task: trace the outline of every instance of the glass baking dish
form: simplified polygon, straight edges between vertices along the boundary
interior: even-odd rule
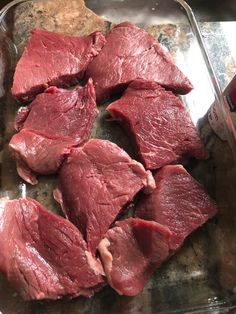
[[[212,132],[207,119],[207,112],[212,103],[216,102],[224,116],[221,92],[213,71],[192,11],[183,0],[88,0],[85,5],[106,20],[106,30],[114,23],[129,20],[151,32],[171,53],[177,64],[193,83],[194,89],[190,94],[181,97],[195,123],[199,130],[209,152],[209,158],[205,161],[189,163],[187,168],[205,187],[216,200],[220,208],[219,215],[191,235],[181,250],[158,270],[140,295],[131,298],[119,296],[107,286],[91,299],[79,298],[72,300],[63,299],[58,301],[38,302],[23,302],[0,274],[0,310],[3,314],[24,313],[95,313],[232,313],[236,310],[236,225],[235,204],[236,168],[233,156],[235,143],[228,128],[228,142],[223,142]],[[13,133],[13,123],[15,114],[20,105],[15,102],[10,93],[14,69],[30,31],[35,26],[57,31],[74,34],[81,34],[77,26],[80,12],[75,9],[80,0],[74,1],[52,0],[30,1],[20,1],[16,0],[5,7],[0,13],[0,75],[1,163],[1,187],[0,196],[8,196],[12,198],[30,196],[38,200],[50,209],[60,213],[51,193],[56,181],[54,176],[40,178],[37,186],[32,187],[21,181],[16,174],[15,163],[8,152],[8,143]],[[117,130],[117,134],[112,134],[104,123],[98,122],[92,136],[113,140],[125,148],[132,154],[121,130]],[[100,121],[103,117],[104,105],[100,109]]]

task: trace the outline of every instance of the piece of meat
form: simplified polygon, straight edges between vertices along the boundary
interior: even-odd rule
[[[98,113],[96,105],[94,89],[91,78],[85,87],[78,87],[73,90],[66,90],[53,87],[48,88],[45,92],[37,96],[30,106],[20,111],[16,118],[15,127],[20,132],[14,135],[9,144],[18,161],[18,174],[27,182],[33,184],[37,183],[36,174],[50,174],[56,172],[64,159],[70,152],[71,147],[81,145],[88,140],[96,117]]]
[[[57,299],[64,296],[75,297],[82,295],[90,297],[100,288],[103,283],[103,271],[101,263],[91,255],[81,234],[75,226],[67,220],[49,211],[40,204],[31,198],[21,199],[15,200],[0,199],[0,271],[4,273],[9,281],[24,299],[28,300],[53,299]]]
[[[141,164],[131,159],[129,155],[115,144],[105,140],[93,139],[86,143],[83,147],[72,149],[70,155],[65,161],[59,171],[59,186],[54,192],[55,199],[60,203],[65,214],[79,229],[82,233],[92,253],[95,253],[98,244],[110,226],[114,221],[125,205],[127,205],[141,189],[145,187],[148,193],[155,188],[154,181],[151,172],[145,170]]]
[[[134,296],[141,292],[147,282],[155,270],[161,265],[163,261],[167,259],[169,255],[169,240],[171,233],[168,228],[158,224],[158,223],[135,218],[130,218],[125,220],[117,222],[114,228],[108,230],[104,238],[100,243],[98,248],[108,282],[120,295]]]
[[[184,94],[190,92],[193,87],[188,79],[178,68],[174,63],[169,53],[164,49],[162,45],[157,42],[153,36],[129,22],[124,22],[115,26],[109,33],[107,37],[107,41],[101,52],[90,64],[86,72],[87,77],[92,77],[94,81],[97,99],[98,102],[103,102],[111,96],[115,95],[122,91],[132,80],[139,78],[156,81],[163,86],[177,93]]]
[[[199,227],[216,214],[218,210],[216,204],[208,195],[202,186],[180,165],[169,165],[160,169],[154,177],[156,182],[156,188],[151,195],[148,196],[144,195],[137,205],[135,213],[137,217],[157,222],[169,228],[172,233],[170,241],[170,247],[172,251],[176,250],[182,245],[185,238],[192,232]]]
[[[49,86],[54,85],[60,87],[64,87],[72,84],[76,84],[78,80],[83,78],[86,69],[88,65],[96,55],[100,52],[106,41],[104,35],[100,32],[96,32],[84,37],[64,35],[60,33],[49,32],[42,29],[33,29],[31,37],[16,67],[13,81],[12,92],[13,96],[22,101],[30,101],[39,93],[44,91]]]
[[[125,125],[135,142],[140,158],[147,169],[156,169],[168,164],[179,162],[190,156],[200,159],[204,159],[206,155],[203,144],[187,110],[177,97],[172,92],[167,91],[154,81],[135,80],[129,86],[122,97],[118,100],[112,103],[107,107],[107,111],[111,114],[114,119],[119,121]]]
[[[56,172],[65,158],[65,157],[69,155],[71,147],[73,147],[74,143],[73,141],[67,141],[59,138],[57,139],[51,139],[36,133],[24,129],[15,135],[14,135],[9,144],[15,155],[17,164],[17,171],[20,177],[30,184],[34,185],[38,183],[36,176],[39,174],[46,175],[51,174]],[[32,175],[30,177],[28,172]]]

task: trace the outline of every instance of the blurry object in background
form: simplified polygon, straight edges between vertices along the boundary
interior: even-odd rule
[[[235,0],[224,0],[226,1],[218,0],[185,0],[191,7],[193,10],[196,16],[197,20],[202,21],[232,21],[236,19],[236,4]]]
[[[12,1],[6,0],[1,0],[0,5],[0,9],[4,7],[4,6],[10,2]]]
[[[230,83],[226,88],[224,92],[224,96],[223,100],[224,100],[225,117],[223,117],[223,115],[221,111],[218,107],[216,103],[213,104],[210,109],[208,115],[209,122],[212,128],[215,132],[222,140],[226,140],[228,139],[227,135],[227,131],[225,128],[225,124],[224,119],[226,122],[227,126],[229,130],[233,135],[233,136],[236,141],[236,74]]]

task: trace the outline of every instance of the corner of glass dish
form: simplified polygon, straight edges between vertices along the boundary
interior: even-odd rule
[[[185,11],[189,21],[190,25],[200,47],[205,63],[207,67],[210,78],[210,81],[214,91],[215,101],[216,107],[223,117],[224,128],[225,128],[227,135],[227,139],[232,151],[232,154],[236,163],[236,140],[234,137],[232,127],[231,125],[227,124],[227,116],[225,108],[225,100],[218,80],[217,79],[214,69],[210,60],[209,55],[200,30],[198,23],[196,19],[193,11],[189,5],[183,0],[175,0],[173,1],[178,2]]]

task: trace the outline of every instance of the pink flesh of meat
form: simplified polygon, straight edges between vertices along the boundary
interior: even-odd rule
[[[1,248],[0,257],[0,271],[4,273],[9,281],[26,300],[57,299],[64,296],[75,297],[79,295],[92,296],[99,288],[103,283],[103,271],[100,262],[92,256],[88,250],[87,245],[78,229],[67,220],[49,211],[33,199],[28,198],[24,199],[12,200],[0,199],[0,244]]]

